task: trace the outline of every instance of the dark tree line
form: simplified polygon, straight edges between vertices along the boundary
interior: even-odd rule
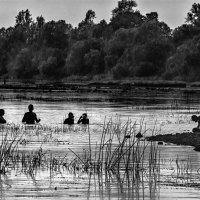
[[[93,20],[97,16],[93,10],[88,10],[83,20],[74,28],[63,20],[46,22],[44,18],[40,16],[33,20],[29,10],[22,10],[17,15],[14,27],[4,28],[0,28],[0,75],[2,78],[33,79],[65,80],[67,78],[76,76],[80,77],[93,78],[104,78],[108,77],[117,79],[141,77],[148,78],[158,78],[178,80],[196,81],[200,80],[200,4],[193,3],[191,10],[187,13],[185,23],[172,31],[165,22],[159,21],[157,12],[153,12],[142,15],[139,11],[135,9],[137,5],[135,1],[131,0],[122,0],[118,2],[117,7],[112,10],[112,16],[109,23],[103,20],[96,24]]]

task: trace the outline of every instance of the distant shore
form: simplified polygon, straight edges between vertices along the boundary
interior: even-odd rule
[[[198,96],[200,95],[200,83],[188,83],[181,81],[167,81],[159,80],[155,81],[143,80],[126,80],[92,81],[58,81],[36,80],[6,80],[0,79],[0,92],[1,90],[0,100],[24,100],[47,101],[77,101],[90,102],[88,101],[97,102],[107,101],[112,102],[129,102],[131,103],[136,100],[139,101],[140,98],[144,104],[143,100],[147,98],[152,99],[152,100],[158,96],[161,96],[165,99],[171,99],[170,110],[179,99],[181,102],[184,97],[188,102],[190,101],[189,97],[194,94],[199,100]],[[9,91],[14,94],[7,95],[7,91]],[[92,94],[92,99],[89,95],[88,94]],[[177,110],[177,104],[176,107]]]
[[[95,89],[102,89],[106,88],[115,89],[120,89],[129,90],[133,88],[139,87],[143,87],[172,88],[179,88],[196,87],[200,87],[200,82],[198,83],[189,83],[182,81],[174,81],[158,80],[154,81],[146,80],[113,80],[105,81],[107,80],[97,81],[65,81],[58,81],[36,80],[12,80],[1,79],[0,82],[0,89],[25,89],[46,90],[56,90],[75,89],[73,90],[78,89],[85,88],[94,90]]]

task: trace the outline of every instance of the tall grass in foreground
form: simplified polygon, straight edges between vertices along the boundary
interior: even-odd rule
[[[13,154],[14,156],[17,151],[17,149],[19,142],[20,142],[23,135],[18,133],[18,129],[16,128],[12,129],[12,133],[9,131],[11,130],[6,128],[8,127],[2,126],[0,127],[1,131],[1,136],[0,149],[0,174],[5,174],[6,172],[6,167],[10,166],[10,165],[12,162]]]
[[[84,150],[82,154],[80,155],[77,154],[70,149],[74,154],[76,158],[76,163],[78,167],[83,166],[85,170],[91,170],[98,173],[105,171],[115,173],[119,173],[120,171],[124,171],[130,174],[131,171],[133,177],[139,176],[141,172],[147,174],[147,170],[150,177],[152,172],[159,171],[159,155],[158,150],[154,143],[150,143],[137,137],[138,132],[136,128],[136,123],[132,123],[129,121],[123,125],[120,123],[115,124],[110,120],[109,122],[104,124],[101,137],[100,142],[95,144],[91,143],[90,136],[90,131],[88,130],[89,137],[88,150]],[[144,129],[142,133],[144,136],[147,131],[149,131]],[[142,123],[139,132],[140,130],[140,134],[142,130]],[[151,130],[153,135],[155,130]]]
[[[116,173],[120,171],[128,172],[129,171],[133,172],[133,177],[138,176],[138,173],[147,169],[151,171],[158,170],[158,164],[159,160],[157,148],[153,143],[148,143],[140,138],[137,137],[138,131],[136,127],[136,123],[132,123],[128,120],[126,124],[122,125],[120,121],[117,123],[113,123],[111,119],[108,123],[105,122],[102,128],[102,133],[99,142],[94,143],[91,139],[90,129],[88,127],[88,146],[87,150],[83,150],[82,154],[78,154],[69,148],[69,150],[74,153],[74,158],[68,158],[58,159],[53,157],[53,155],[46,158],[46,154],[42,150],[42,144],[39,150],[34,153],[29,152],[17,151],[17,146],[24,143],[23,135],[27,133],[22,128],[18,127],[7,127],[1,130],[2,136],[0,154],[1,155],[0,162],[0,169],[4,171],[5,166],[9,165],[9,162],[20,163],[22,168],[30,172],[41,166],[45,163],[51,170],[57,165],[61,166],[63,165],[69,168],[85,170],[86,171],[91,170],[95,172],[110,171],[108,172]],[[146,130],[142,121],[139,130],[143,135],[150,130]],[[53,134],[51,129],[51,138]],[[152,130],[153,135],[155,130]],[[67,159],[69,163],[66,162]]]
[[[88,148],[86,148],[79,154],[70,149],[70,153],[66,151],[66,154],[63,158],[51,151],[43,151],[42,146],[36,151],[25,151],[18,148],[18,144],[21,145],[24,140],[23,135],[27,133],[22,131],[24,129],[11,128],[9,127],[5,129],[5,133],[2,139],[2,151],[1,151],[5,158],[1,166],[8,170],[13,169],[20,173],[22,173],[29,177],[35,182],[37,181],[38,177],[37,178],[38,171],[49,171],[49,182],[53,181],[57,174],[64,174],[66,171],[74,174],[87,174],[89,178],[93,177],[94,178],[93,182],[98,191],[103,193],[101,195],[106,197],[105,192],[111,192],[114,183],[115,192],[121,193],[126,193],[130,199],[137,199],[145,197],[146,187],[148,187],[153,200],[159,181],[159,155],[157,147],[152,143],[148,143],[144,140],[137,137],[138,131],[144,135],[148,130],[146,130],[142,121],[140,127],[136,129],[136,123],[132,124],[129,120],[124,126],[120,122],[116,123],[110,121],[104,124],[99,142],[92,142],[90,131],[88,127]],[[88,189],[88,193],[95,191],[93,184],[89,184]],[[56,131],[50,135],[57,134],[57,129]],[[69,155],[73,151],[73,156]],[[39,134],[36,130],[35,135]],[[152,135],[154,131],[152,130]]]
[[[30,130],[27,132],[16,126],[3,128],[1,137],[0,162],[1,169],[0,174],[3,175],[9,170],[14,170],[25,175],[35,181],[41,178],[39,172],[45,171],[49,177],[50,183],[53,182],[57,175],[73,174],[76,176],[83,174],[87,174],[89,179],[88,195],[94,191],[101,192],[102,198],[107,197],[107,194],[113,192],[113,183],[115,188],[115,192],[126,195],[127,199],[144,199],[147,191],[151,199],[156,199],[154,196],[160,192],[158,190],[161,183],[166,184],[161,167],[161,161],[159,150],[157,146],[154,142],[148,142],[142,138],[137,137],[139,132],[144,136],[147,134],[157,134],[155,126],[152,130],[146,128],[142,120],[139,128],[137,123],[132,123],[128,120],[126,124],[121,124],[120,122],[114,123],[111,121],[104,123],[99,141],[95,142],[91,135],[89,126],[85,134],[88,134],[88,145],[80,154],[70,149],[66,149],[66,154],[62,156],[51,151],[43,151],[42,144],[51,143],[53,136],[61,133],[63,129],[40,128],[34,131]],[[186,181],[188,187],[199,186],[196,182],[198,177],[194,177],[194,172],[192,169],[192,165],[189,159],[183,162],[177,157],[173,174],[170,174],[169,180],[176,179],[174,185],[184,185]],[[41,135],[48,132],[48,138],[43,137],[44,141],[41,141],[41,145],[38,150],[21,150],[19,145],[23,146],[22,142],[24,139],[25,134],[29,134]]]

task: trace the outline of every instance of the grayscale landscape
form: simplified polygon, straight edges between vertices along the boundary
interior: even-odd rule
[[[200,193],[200,166],[200,111],[199,107],[200,101],[200,2],[162,0],[150,1],[142,0],[137,2],[132,0],[87,0],[83,1],[45,0],[41,1],[35,0],[0,0],[0,199],[4,200],[41,199],[48,200],[53,199],[62,200],[66,199],[95,200],[194,200],[199,199]]]

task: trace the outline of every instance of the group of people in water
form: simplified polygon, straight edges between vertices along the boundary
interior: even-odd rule
[[[37,118],[37,117],[36,113],[33,112],[34,108],[32,104],[31,103],[28,107],[28,109],[29,111],[24,114],[22,121],[22,123],[32,125],[40,122],[41,120]],[[193,129],[193,132],[200,132],[200,116],[192,115],[191,120],[197,123],[198,123],[197,127]],[[81,117],[78,119],[77,124],[89,124],[89,120],[87,116],[87,113],[83,113]],[[74,123],[74,116],[72,112],[69,112],[68,116],[69,117],[64,120],[63,124],[73,125]],[[5,124],[6,122],[6,121],[3,116],[4,116],[5,112],[4,109],[0,109],[0,124]]]
[[[29,111],[25,113],[22,119],[22,123],[30,125],[32,125],[40,122],[41,120],[37,118],[37,117],[36,113],[33,112],[34,108],[32,104],[31,103],[28,107],[28,109]],[[87,113],[83,113],[82,115],[77,122],[77,124],[89,124],[89,120],[87,116]],[[69,117],[64,120],[63,124],[73,125],[74,123],[74,116],[72,112],[69,112],[68,116]],[[0,124],[5,124],[6,122],[6,121],[3,116],[4,116],[5,112],[4,109],[0,109]]]
[[[83,113],[81,117],[80,115],[79,121],[78,119],[77,124],[89,124],[89,120],[87,116],[87,113]],[[64,120],[64,124],[73,125],[74,123],[74,116],[72,112],[69,112],[68,116],[69,117]]]

